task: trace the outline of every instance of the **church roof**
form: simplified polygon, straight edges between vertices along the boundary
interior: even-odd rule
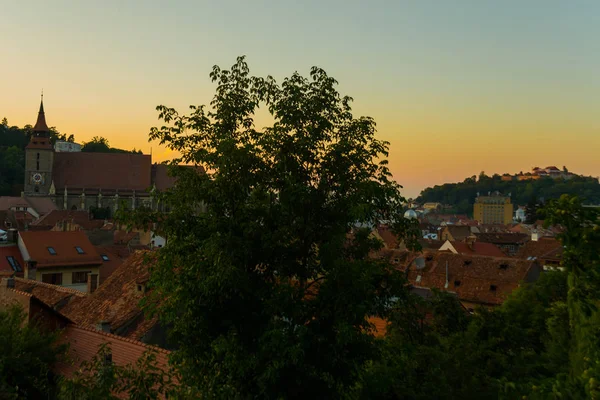
[[[49,132],[49,129],[46,122],[45,118],[45,114],[43,104],[43,98],[42,98],[39,109],[38,116],[35,126],[33,128],[33,132]]]
[[[142,192],[150,188],[151,184],[151,156],[139,154],[105,153],[70,152],[58,152],[54,154],[53,179],[57,192],[65,188],[83,189],[120,190],[129,191],[134,190]]]

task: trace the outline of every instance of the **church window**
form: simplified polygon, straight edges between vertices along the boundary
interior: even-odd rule
[[[36,193],[39,192],[39,187],[36,186],[34,189],[34,190]]]
[[[40,158],[40,153],[37,153],[36,158],[38,161]]]

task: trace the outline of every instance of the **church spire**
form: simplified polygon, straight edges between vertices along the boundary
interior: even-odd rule
[[[34,132],[49,132],[49,129],[46,122],[45,118],[45,114],[43,104],[43,92],[42,90],[40,107],[39,109],[37,121],[33,129]]]

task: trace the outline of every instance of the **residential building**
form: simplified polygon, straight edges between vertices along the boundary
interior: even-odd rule
[[[26,231],[20,233],[18,243],[25,265],[25,277],[55,285],[63,286],[84,292],[93,291],[97,288],[98,284],[99,269],[103,262],[100,256],[83,231]]]
[[[513,206],[511,202],[510,196],[502,196],[498,194],[483,196],[478,196],[475,201],[474,208],[474,219],[478,221],[481,224],[502,224],[507,225],[512,222],[513,214]]]
[[[506,257],[506,254],[498,247],[491,243],[478,242],[471,237],[465,242],[451,241],[447,240],[439,249],[439,251],[448,251],[454,254],[487,256],[490,257]]]
[[[526,220],[526,207],[524,206],[518,206],[517,210],[515,211],[515,215],[514,220],[517,221],[522,222]]]
[[[54,147],[54,151],[57,152],[81,152],[82,147],[80,144],[72,142],[64,141],[56,141]]]
[[[13,276],[24,277],[24,269],[25,263],[21,255],[21,253],[16,243],[7,243],[3,244],[0,244],[0,277],[15,277]]]
[[[537,280],[541,272],[541,266],[534,260],[525,260],[514,258],[502,258],[453,254],[449,252],[436,252],[427,254],[418,262],[412,262],[403,268],[408,272],[408,280],[413,286],[421,287],[455,293],[464,307],[471,310],[479,306],[496,306],[502,304],[510,293],[520,286],[521,282],[532,282]]]
[[[462,241],[467,239],[472,234],[471,227],[462,225],[448,225],[443,227],[440,234],[439,239],[443,241]]]
[[[510,256],[516,255],[521,247],[527,243],[530,239],[530,236],[526,234],[509,232],[510,233],[476,233],[475,235],[477,242],[491,243],[497,246],[505,253]]]
[[[562,269],[561,264],[564,251],[564,248],[558,240],[548,237],[543,237],[539,238],[535,237],[521,247],[516,255],[519,258],[529,260],[536,260],[542,265],[544,270],[551,270]]]

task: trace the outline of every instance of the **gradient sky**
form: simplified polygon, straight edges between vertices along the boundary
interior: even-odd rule
[[[73,133],[79,143],[101,134],[115,147],[152,149],[158,161],[171,157],[167,151],[147,142],[149,127],[158,124],[155,105],[163,104],[183,110],[190,104],[208,104],[215,90],[208,76],[213,64],[229,67],[238,55],[246,55],[253,75],[274,75],[278,81],[297,70],[306,76],[313,65],[319,65],[340,82],[339,91],[355,98],[354,114],[372,116],[377,121],[380,138],[391,141],[390,166],[397,181],[405,186],[405,196],[416,196],[424,186],[459,181],[474,174],[528,171],[532,166],[566,165],[570,170],[592,176],[600,176],[600,1],[506,0],[331,1],[327,0],[279,1],[242,0],[232,1],[85,1],[7,0],[0,2],[0,118],[7,117],[11,125],[35,124],[40,92],[44,88],[47,122],[62,132]]]

